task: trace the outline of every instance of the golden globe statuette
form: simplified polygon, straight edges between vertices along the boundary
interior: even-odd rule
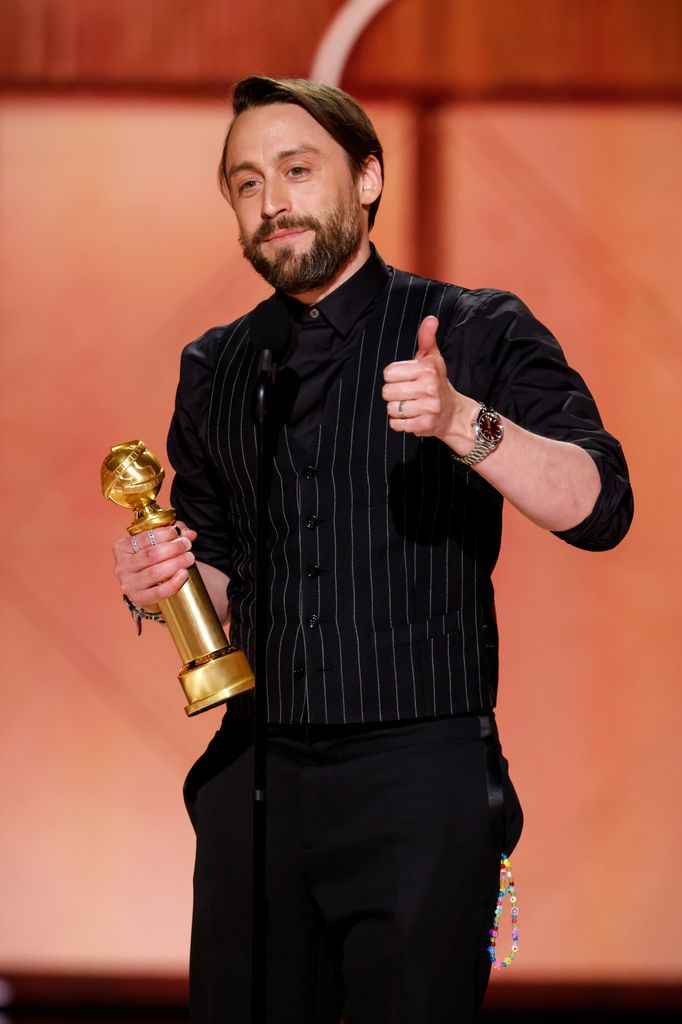
[[[189,717],[222,703],[241,692],[254,687],[254,677],[244,652],[230,646],[197,567],[194,563],[189,569],[189,577],[176,594],[158,603],[183,662],[179,678],[188,702],[185,710]],[[126,528],[131,535],[175,523],[176,517],[174,508],[162,509],[155,500],[166,473],[156,457],[141,440],[115,445],[103,462],[101,472],[102,492],[105,498],[134,512],[133,523]]]

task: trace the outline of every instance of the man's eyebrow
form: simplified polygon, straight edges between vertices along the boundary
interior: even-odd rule
[[[275,163],[279,163],[294,156],[313,155],[320,155],[320,151],[314,147],[310,146],[302,146],[281,151],[275,155]],[[253,163],[249,161],[245,161],[239,164],[233,165],[229,170],[227,176],[229,180],[235,175],[243,171],[249,171],[258,172],[258,167]]]
[[[232,178],[236,174],[246,170],[257,172],[258,170],[255,164],[245,161],[239,164],[234,165],[230,168],[227,175],[228,179]]]
[[[298,147],[282,151],[278,153],[275,159],[277,163],[281,162],[293,156],[306,155],[319,155],[321,151],[311,146],[301,146]]]

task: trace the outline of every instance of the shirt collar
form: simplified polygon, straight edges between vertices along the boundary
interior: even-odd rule
[[[277,296],[287,307],[296,321],[300,322],[313,307],[318,309],[337,334],[346,337],[362,314],[373,301],[389,280],[390,271],[372,244],[370,255],[361,268],[351,277],[318,303],[308,305],[277,291]]]

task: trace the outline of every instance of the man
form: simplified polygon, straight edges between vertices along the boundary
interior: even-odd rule
[[[236,87],[219,179],[237,219],[244,253],[286,306],[296,329],[275,385],[276,450],[269,506],[271,623],[267,639],[268,757],[268,1019],[285,1024],[370,1024],[434,1024],[472,1021],[485,989],[491,962],[486,949],[497,895],[500,854],[511,852],[520,834],[522,815],[499,748],[493,713],[497,684],[497,637],[491,576],[499,548],[503,497],[536,523],[581,548],[602,549],[616,545],[630,526],[632,499],[620,445],[604,430],[590,394],[548,332],[512,294],[433,283],[387,267],[369,244],[369,232],[381,197],[383,166],[382,148],[364,112],[339,89],[304,81],[249,78]],[[143,615],[179,589],[195,556],[219,613],[253,662],[255,449],[251,396],[257,363],[248,314],[229,326],[213,329],[185,349],[168,451],[176,473],[171,499],[183,521],[182,536],[161,528],[134,553],[126,537],[115,548],[120,587]],[[191,977],[193,1020],[242,1022],[249,1020],[250,701],[249,695],[232,700],[221,729],[187,777],[186,800],[197,835]]]

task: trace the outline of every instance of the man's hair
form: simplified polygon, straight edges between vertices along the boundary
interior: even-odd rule
[[[374,155],[384,173],[383,150],[372,123],[359,105],[346,93],[337,87],[304,79],[279,79],[262,76],[251,76],[242,80],[235,86],[232,103],[234,117],[228,128],[218,169],[218,183],[223,195],[229,199],[229,185],[226,161],[228,144],[232,128],[238,115],[248,110],[278,103],[288,103],[300,106],[310,114],[346,152],[352,174],[357,181],[369,157]],[[380,195],[371,205],[369,211],[369,228],[372,228],[380,201]]]

